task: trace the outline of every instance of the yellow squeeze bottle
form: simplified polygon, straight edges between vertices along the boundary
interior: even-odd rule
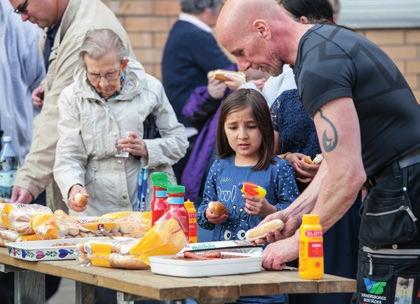
[[[321,227],[319,215],[311,214],[303,214],[302,224],[300,228],[299,247],[299,274],[301,278],[313,280],[322,279],[324,274],[323,238],[322,227]]]
[[[189,224],[188,233],[189,243],[196,243],[197,241],[197,219],[196,210],[192,201],[188,200],[184,202],[184,206],[187,211],[188,215],[188,226]]]

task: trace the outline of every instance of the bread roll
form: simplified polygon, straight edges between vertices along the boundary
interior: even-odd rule
[[[310,156],[305,156],[303,159],[304,162],[308,164],[313,164],[313,162]]]
[[[230,80],[224,75],[230,75],[234,77],[239,77],[246,81],[246,77],[244,73],[243,72],[235,71],[224,70],[218,69],[219,70],[210,71],[207,76],[208,76],[208,79],[214,78],[221,81],[226,81]]]
[[[315,164],[318,164],[322,162],[323,158],[322,154],[317,154],[313,160],[314,165]]]
[[[79,207],[85,207],[87,205],[88,201],[88,195],[81,193],[77,193],[75,196],[75,201]]]
[[[222,203],[218,201],[213,201],[208,204],[208,209],[211,215],[218,216],[225,215],[223,214],[228,214],[228,210],[223,203]]]
[[[144,263],[138,258],[132,255],[123,255],[115,253],[111,253],[110,257],[110,261],[111,267],[115,268],[134,269],[148,269],[149,267],[148,265]]]
[[[271,231],[277,230],[281,230],[284,228],[284,224],[282,220],[278,219],[277,219],[270,221],[252,229],[248,230],[245,235],[247,241],[253,241],[260,238],[265,238],[267,234]]]

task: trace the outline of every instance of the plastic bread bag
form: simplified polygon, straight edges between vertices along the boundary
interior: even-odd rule
[[[135,256],[138,256],[144,263],[148,265],[150,264],[149,259],[150,256],[171,255],[175,254],[181,250],[188,242],[188,241],[178,221],[172,218],[168,219],[164,214],[136,245],[131,249],[130,253]]]
[[[149,267],[137,257],[129,254],[130,249],[139,241],[137,239],[129,238],[122,238],[120,239],[112,239],[105,241],[90,241],[79,245],[79,260],[82,264],[87,265],[112,268],[135,269],[146,269]]]
[[[77,220],[77,218],[68,215],[61,210],[57,210],[52,214],[46,214],[36,215],[32,217],[31,221],[31,225],[33,230],[40,238],[44,240],[62,238],[66,238],[83,237],[80,233],[80,225]]]
[[[143,236],[151,227],[151,212],[138,212],[124,211],[122,212],[118,212],[106,214],[100,217],[94,217],[80,218],[79,221],[84,231],[93,233],[97,235],[111,234],[113,236],[136,237],[138,238]]]
[[[4,243],[15,242],[18,240],[19,236],[20,236],[18,232],[10,230],[5,229],[1,229],[3,230],[0,230],[0,236]]]
[[[105,214],[100,218],[108,219],[112,219],[118,224],[119,230],[119,235],[127,237],[135,237],[139,238],[144,236],[144,235],[151,227],[151,212],[138,212],[124,211],[122,212],[118,212]]]
[[[6,204],[3,208],[1,215],[2,221],[4,226],[9,229],[16,231],[23,235],[30,234],[34,234],[33,230],[30,223],[31,219],[34,215],[45,214],[53,214],[50,208],[41,205],[33,204]]]

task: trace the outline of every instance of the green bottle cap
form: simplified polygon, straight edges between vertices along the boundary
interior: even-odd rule
[[[185,187],[181,185],[169,185],[167,188],[168,195],[169,194],[178,194],[183,193],[181,194],[185,193]]]
[[[165,172],[153,172],[151,175],[151,182],[152,186],[157,187],[163,188],[167,188],[170,183],[169,182],[169,178],[167,173]]]

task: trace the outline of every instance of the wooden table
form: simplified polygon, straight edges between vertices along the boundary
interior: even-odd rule
[[[239,296],[253,296],[283,293],[329,293],[354,292],[356,285],[355,280],[329,275],[325,275],[324,279],[316,281],[301,280],[296,270],[272,271],[263,271],[259,273],[199,278],[182,278],[156,275],[147,270],[143,271],[134,271],[82,266],[76,261],[65,261],[31,262],[15,259],[9,256],[6,249],[0,247],[0,264],[6,265],[6,270],[12,266],[12,270],[28,270],[15,273],[15,303],[24,303],[24,296],[39,298],[39,302],[30,303],[43,303],[43,292],[44,275],[48,274],[69,279],[76,281],[76,303],[88,303],[93,300],[84,296],[92,290],[94,285],[112,289],[128,294],[160,300],[173,300],[191,298],[196,299],[200,303],[215,303],[234,302]],[[33,284],[31,289],[21,284]],[[21,302],[16,301],[16,297],[19,297]],[[25,293],[36,291],[30,295]]]

